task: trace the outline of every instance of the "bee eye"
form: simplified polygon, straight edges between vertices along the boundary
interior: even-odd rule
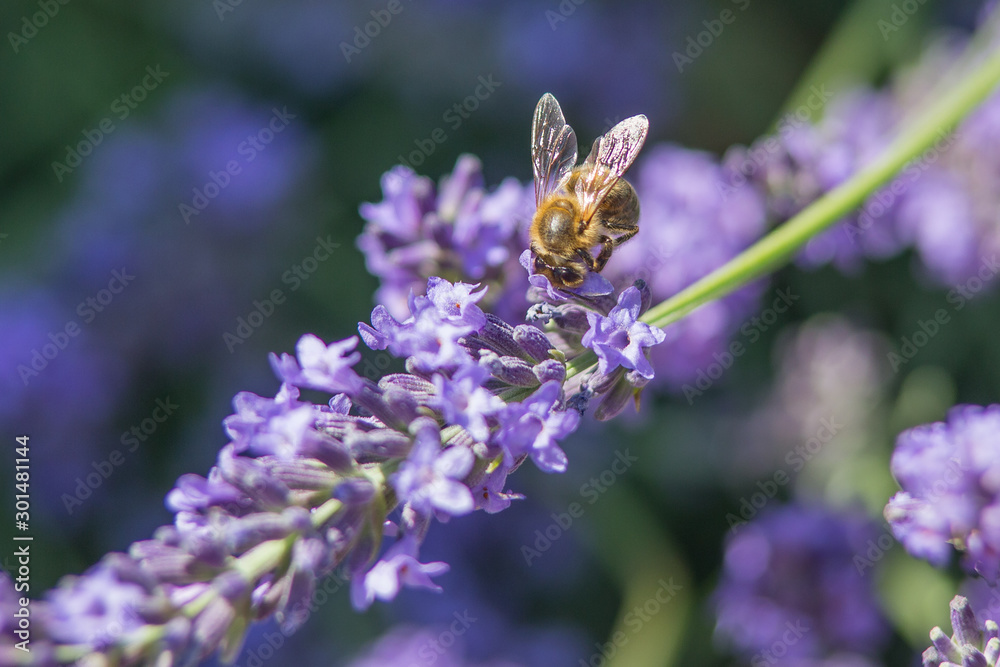
[[[572,282],[578,278],[577,274],[574,270],[564,267],[558,267],[553,270],[555,274],[562,282]]]
[[[537,274],[543,272],[546,267],[540,256],[536,256],[534,260],[534,270]]]

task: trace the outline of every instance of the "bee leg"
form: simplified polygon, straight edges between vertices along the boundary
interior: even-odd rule
[[[606,221],[603,224],[606,229],[621,233],[618,237],[614,239],[614,245],[619,245],[629,240],[640,230],[636,223],[617,224]]]
[[[601,236],[600,241],[602,245],[602,248],[591,269],[596,272],[600,272],[604,268],[611,256],[613,249],[617,241],[606,236]]]
[[[576,250],[576,254],[584,261],[589,269],[593,271],[598,271],[600,270],[595,268],[596,264],[595,259],[587,249],[580,248]]]

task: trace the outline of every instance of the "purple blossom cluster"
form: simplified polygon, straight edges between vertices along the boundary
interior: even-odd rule
[[[890,499],[884,513],[895,535],[910,553],[940,567],[948,562],[954,546],[963,552],[962,562],[966,569],[977,573],[994,584],[1000,579],[1000,462],[997,457],[1000,447],[1000,405],[988,406],[960,405],[950,410],[946,421],[919,426],[899,434],[890,467],[902,490]]]
[[[942,132],[937,142],[908,164],[894,179],[871,196],[860,209],[808,243],[798,258],[801,265],[812,267],[829,264],[846,273],[858,273],[866,259],[885,259],[912,247],[920,261],[920,271],[935,283],[949,287],[971,278],[997,249],[1000,241],[995,223],[996,189],[988,184],[1000,165],[996,157],[1000,148],[1000,95],[993,94],[950,135]],[[922,60],[883,90],[860,89],[836,95],[824,110],[822,119],[812,124],[792,114],[781,121],[777,135],[760,139],[749,148],[735,147],[726,154],[725,165],[731,172],[730,185],[750,183],[766,197],[769,218],[784,221],[864,167],[891,142],[915,109],[925,106],[941,78],[956,65],[967,44],[960,38],[933,45]]]
[[[361,205],[360,214],[368,222],[357,243],[365,256],[368,270],[382,282],[374,297],[392,316],[406,317],[409,292],[422,290],[427,279],[433,276],[484,284],[490,288],[488,309],[509,321],[521,321],[527,306],[523,297],[527,284],[517,266],[518,255],[527,245],[527,225],[530,219],[532,197],[530,191],[513,178],[505,179],[493,192],[486,192],[483,183],[482,166],[478,158],[464,154],[457,161],[453,172],[443,178],[437,188],[430,179],[416,174],[407,166],[397,166],[382,176],[383,201]]]
[[[294,355],[271,355],[271,366],[282,383],[273,399],[244,391],[234,398],[234,413],[223,421],[229,441],[206,477],[184,474],[165,500],[176,519],[122,554],[114,553],[79,577],[68,577],[41,602],[38,614],[42,649],[75,660],[95,652],[115,656],[119,664],[186,663],[220,650],[224,659],[237,656],[249,622],[275,616],[285,633],[294,631],[309,616],[308,605],[318,579],[339,567],[351,578],[351,601],[358,610],[395,597],[403,587],[441,590],[435,579],[449,570],[447,562],[421,562],[419,550],[433,521],[445,522],[478,509],[495,514],[521,496],[506,489],[507,476],[529,457],[544,472],[564,472],[568,460],[559,443],[577,428],[584,405],[599,397],[598,411],[610,412],[622,385],[627,397],[652,375],[644,349],[662,338],[662,333],[636,320],[649,303],[649,291],[641,284],[625,291],[617,301],[609,296],[549,308],[548,319],[582,325],[550,336],[531,324],[513,326],[478,307],[487,289],[434,277],[427,282],[426,295],[409,297],[409,318],[396,321],[381,304],[373,311],[371,324],[358,325],[367,346],[406,358],[407,373],[389,374],[377,382],[360,377],[353,367],[361,360],[357,337],[327,344],[312,334],[301,337]],[[567,363],[588,352],[595,349],[598,368],[568,382]],[[301,389],[333,395],[325,405],[302,399]]]
[[[854,558],[866,548],[866,541],[876,535],[873,524],[860,515],[837,513],[819,506],[791,505],[762,513],[752,523],[738,527],[726,547],[722,577],[715,595],[718,637],[758,665],[782,659],[790,664],[809,664],[837,657],[831,664],[865,663],[866,657],[875,654],[887,638],[885,621],[877,604],[871,577],[860,577]]]
[[[957,667],[969,665],[976,665],[982,667],[996,667],[1000,662],[1000,629],[995,621],[978,619],[971,606],[968,599],[962,596],[955,596],[950,605],[953,634],[949,636],[939,627],[934,627],[929,634],[932,644],[922,655],[922,663],[924,667]]]

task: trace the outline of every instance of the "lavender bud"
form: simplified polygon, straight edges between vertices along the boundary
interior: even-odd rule
[[[609,373],[603,373],[596,371],[588,378],[586,386],[595,394],[602,394],[607,392],[618,383],[622,379],[624,372],[623,367],[617,367]]]
[[[224,479],[231,484],[255,499],[257,503],[265,508],[276,509],[287,505],[288,487],[273,477],[257,460],[241,456],[224,456],[220,455],[218,465]]]
[[[962,667],[994,667],[991,665],[987,665],[986,659],[978,649],[971,645],[965,645],[962,649]]]
[[[235,601],[247,594],[249,588],[249,584],[242,574],[234,571],[228,571],[222,573],[215,578],[212,583],[212,587],[222,596],[228,600]]]
[[[501,356],[525,357],[525,353],[513,337],[513,327],[497,317],[487,313],[487,323],[479,333],[466,339],[471,353],[483,348],[491,350]]]
[[[993,639],[1000,637],[1000,627],[993,619],[987,619],[984,624],[985,627],[983,641],[988,642]]]
[[[487,369],[494,377],[509,385],[523,387],[537,386],[539,382],[533,371],[532,365],[520,358],[508,356],[499,356],[492,352],[484,350],[480,352],[480,365]]]
[[[634,388],[627,382],[623,379],[614,386],[605,396],[594,412],[594,418],[600,421],[606,421],[620,414],[625,408],[634,395]]]
[[[554,380],[562,384],[566,377],[566,368],[564,363],[555,359],[547,359],[536,364],[532,370],[539,383],[543,383]]]
[[[959,649],[946,634],[942,631],[940,627],[934,627],[930,632],[930,638],[934,647],[941,656],[952,662],[961,663],[961,655]]]
[[[205,657],[218,648],[230,626],[236,618],[236,613],[231,603],[223,597],[215,597],[193,621],[192,637],[201,657]]]
[[[287,521],[283,515],[266,512],[260,512],[233,520],[226,525],[226,541],[227,547],[231,553],[241,553],[265,541],[283,538],[292,532]]]
[[[346,505],[363,505],[368,503],[374,498],[376,489],[369,480],[359,477],[344,479],[334,490],[332,496]]]
[[[180,548],[160,543],[153,540],[148,540],[141,542],[134,543],[129,550],[129,555],[137,560],[157,581],[176,584],[187,583],[191,582],[191,574],[195,560],[195,556]]]
[[[988,665],[996,665],[1000,657],[1000,638],[994,637],[989,639],[984,649],[983,654]]]
[[[310,512],[304,507],[293,506],[286,509],[282,512],[282,517],[287,522],[290,532],[306,533],[312,530],[312,521]]]
[[[432,383],[420,377],[406,373],[399,373],[387,375],[381,378],[378,383],[379,388],[385,391],[392,387],[396,387],[403,390],[416,397],[419,403],[423,404],[430,398],[434,396],[434,387]]]
[[[261,457],[267,460],[267,464],[274,478],[294,490],[305,490],[314,491],[331,489],[341,479],[339,474],[308,459],[278,460],[271,457]]]
[[[587,310],[576,306],[562,306],[557,309],[554,319],[555,323],[560,329],[568,332],[581,334],[585,333],[591,328],[587,316]]]
[[[348,436],[346,443],[359,463],[377,462],[405,456],[411,446],[411,439],[398,431],[383,428],[374,430],[367,433]]]
[[[954,632],[955,642],[959,647],[970,646],[978,647],[982,645],[983,638],[974,613],[967,598],[956,595],[950,603],[952,628]]]
[[[931,646],[924,651],[922,655],[922,663],[923,667],[939,667],[944,660],[935,647]]]
[[[628,384],[637,389],[640,389],[644,387],[650,382],[650,378],[644,376],[636,370],[630,370],[625,373],[625,379]]]
[[[553,349],[553,345],[546,335],[538,327],[527,325],[519,325],[514,328],[513,335],[514,339],[533,360],[538,361],[549,360],[549,350]]]

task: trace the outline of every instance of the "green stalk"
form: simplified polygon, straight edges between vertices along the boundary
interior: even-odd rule
[[[726,295],[788,261],[806,241],[832,225],[864,202],[876,189],[885,184],[911,160],[930,147],[964,118],[1000,83],[1000,49],[991,54],[968,76],[922,115],[906,126],[881,156],[844,183],[832,190],[729,262],[665,301],[653,307],[641,319],[654,326],[664,327],[680,319],[703,304]]]

